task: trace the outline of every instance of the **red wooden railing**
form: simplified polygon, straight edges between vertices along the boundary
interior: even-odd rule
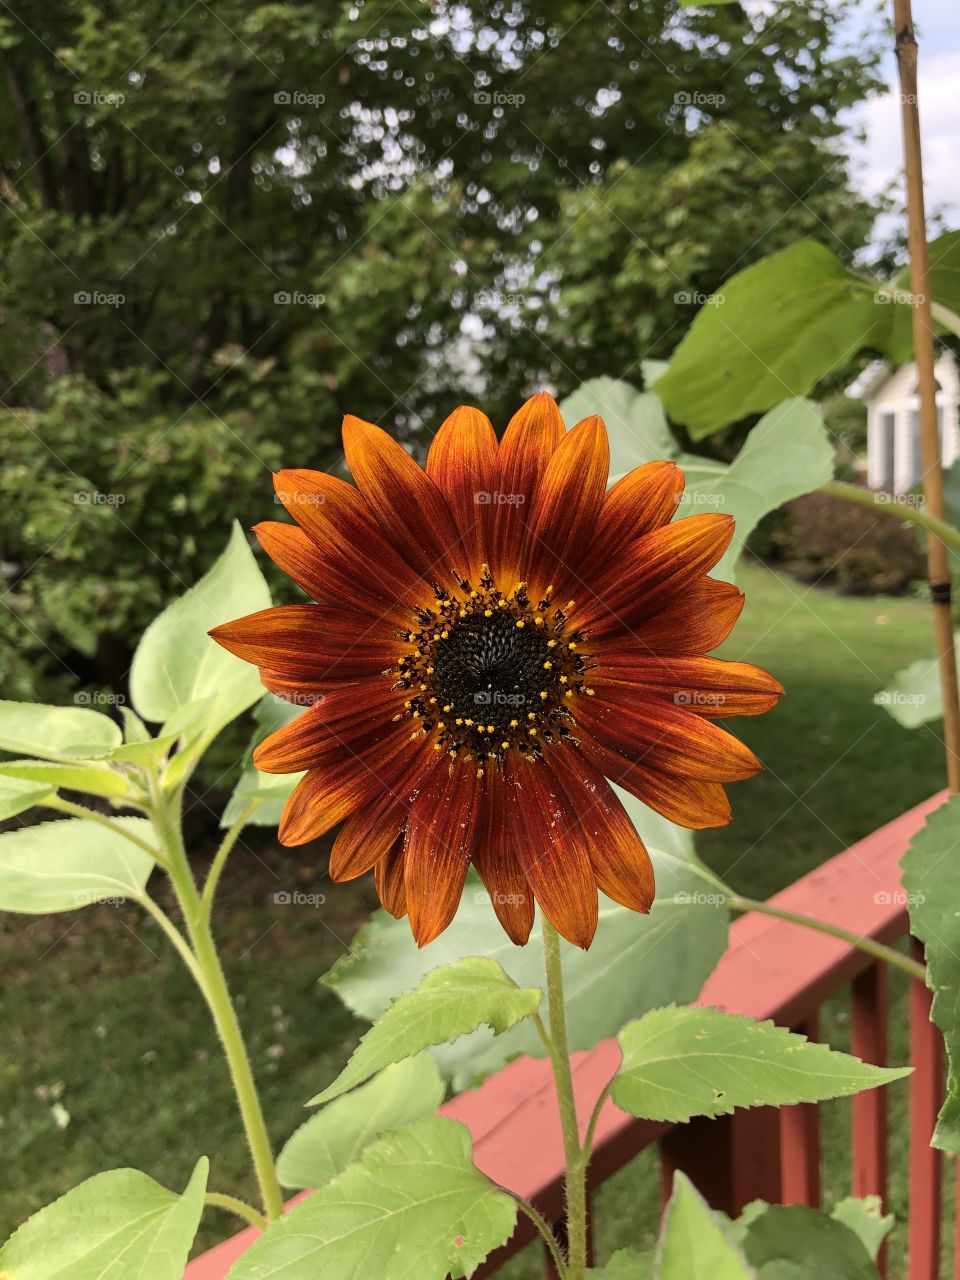
[[[713,1205],[735,1215],[752,1199],[817,1205],[820,1192],[819,1118],[816,1105],[738,1110],[732,1116],[675,1126],[636,1119],[608,1101],[601,1114],[590,1171],[591,1191],[652,1143],[659,1144],[664,1197],[676,1169],[683,1169]],[[850,985],[852,1050],[864,1059],[883,1066],[887,1049],[887,976],[885,966],[841,940],[753,912],[732,923],[729,946],[696,1003],[779,1023],[815,1038],[820,1004]],[[544,1060],[519,1059],[485,1081],[479,1089],[456,1096],[440,1110],[467,1125],[473,1135],[475,1163],[494,1180],[533,1201],[550,1222],[563,1221],[563,1148],[550,1069]],[[942,793],[908,811],[769,900],[779,908],[816,917],[889,945],[905,937],[909,923],[897,865],[915,831],[945,797]],[[928,1145],[943,1092],[942,1042],[929,1020],[929,992],[920,982],[910,982],[910,1131],[908,1280],[937,1280],[940,1275],[942,1156]],[[851,1194],[887,1196],[887,1091],[879,1088],[852,1099]],[[574,1078],[582,1127],[616,1067],[620,1053],[614,1041],[575,1056]],[[183,1280],[219,1280],[259,1233],[252,1227],[189,1264]],[[512,1240],[489,1257],[476,1276],[490,1276],[535,1236],[522,1214]],[[953,1275],[960,1280],[960,1247]],[[555,1274],[545,1252],[546,1277]]]

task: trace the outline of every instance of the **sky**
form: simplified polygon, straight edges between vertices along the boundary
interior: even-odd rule
[[[960,3],[956,0],[914,0],[913,9],[919,49],[919,94],[927,208],[929,213],[944,210],[952,226],[960,225]],[[891,91],[864,104],[853,113],[854,122],[865,125],[869,136],[866,146],[852,151],[861,187],[868,195],[880,191],[892,180],[897,180],[902,166],[899,94],[895,59],[891,49],[884,66]],[[874,6],[862,0],[851,23],[851,36],[876,20]]]

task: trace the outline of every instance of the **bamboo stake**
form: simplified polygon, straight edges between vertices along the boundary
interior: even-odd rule
[[[899,76],[906,184],[914,350],[918,374],[919,420],[925,510],[935,519],[944,519],[943,478],[935,397],[936,389],[927,238],[926,234],[917,75],[918,50],[913,25],[911,0],[893,0],[896,56]],[[928,532],[927,555],[944,715],[944,735],[949,790],[960,792],[960,697],[954,648],[950,572],[946,544]]]

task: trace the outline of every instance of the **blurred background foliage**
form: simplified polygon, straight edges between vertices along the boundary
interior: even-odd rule
[[[74,0],[12,0],[0,13],[5,72],[0,92],[0,248],[7,268],[0,289],[0,549],[0,673],[7,698],[53,698],[78,685],[116,685],[137,636],[162,603],[198,577],[221,548],[231,516],[247,525],[272,514],[268,471],[282,465],[336,468],[340,417],[348,410],[381,423],[418,450],[445,414],[464,399],[478,400],[500,427],[521,398],[543,384],[564,395],[586,377],[608,373],[640,384],[640,360],[669,356],[717,280],[803,235],[822,240],[848,261],[867,244],[878,209],[855,194],[838,118],[876,87],[877,48],[843,52],[836,36],[848,6],[820,0],[748,17],[737,3],[698,14],[670,0],[460,2],[278,3]]]

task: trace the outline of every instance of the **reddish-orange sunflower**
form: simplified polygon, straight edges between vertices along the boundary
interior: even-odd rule
[[[516,944],[528,940],[537,900],[547,919],[573,944],[589,946],[598,920],[598,889],[630,909],[649,911],[655,882],[648,854],[608,778],[677,824],[701,829],[730,821],[723,783],[749,777],[761,766],[751,751],[712,720],[767,711],[784,691],[757,666],[706,657],[729,633],[744,603],[738,588],[707,576],[729,545],[734,521],[723,514],[702,514],[671,522],[683,489],[683,473],[671,462],[649,462],[607,489],[609,453],[604,423],[595,415],[566,431],[554,399],[542,392],[519,409],[499,442],[488,419],[473,407],[458,408],[437,431],[424,470],[384,430],[349,415],[343,425],[344,450],[356,487],[322,472],[286,469],[275,477],[276,493],[297,524],[267,522],[254,530],[267,552],[317,603],[274,607],[219,627],[211,634],[230,651],[259,666],[265,687],[310,707],[256,749],[255,764],[268,773],[307,771],[287,801],[278,836],[285,845],[304,844],[342,823],[329,857],[331,878],[345,881],[373,869],[381,902],[397,918],[407,913],[420,946],[436,938],[455,915],[470,863],[476,867],[503,928]]]

